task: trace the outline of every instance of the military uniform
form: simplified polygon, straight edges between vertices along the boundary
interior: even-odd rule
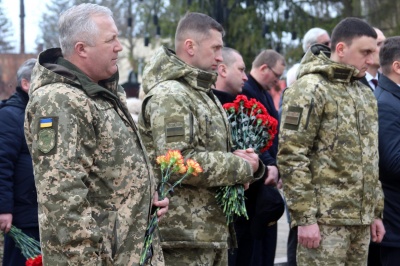
[[[38,195],[40,232],[44,265],[138,265],[155,187],[151,168],[137,129],[125,105],[125,94],[122,87],[118,86],[118,72],[110,79],[94,83],[74,65],[63,58],[60,49],[50,49],[40,54],[38,63],[33,70],[30,93],[30,100],[26,109],[25,133],[33,159],[35,179]],[[163,265],[163,259],[159,244],[156,238],[154,245],[153,265]]]
[[[182,186],[177,187],[173,196],[170,200],[169,210],[165,217],[160,224],[160,233],[166,264],[169,264],[165,249],[186,249],[190,248],[223,250],[224,259],[221,265],[226,264],[226,252],[229,233],[225,217],[215,198],[218,187],[246,183],[262,176],[264,168],[261,162],[258,172],[254,174],[248,162],[230,152],[231,148],[229,127],[226,114],[217,98],[212,94],[211,85],[216,81],[216,74],[204,71],[187,65],[171,51],[163,47],[157,51],[144,70],[142,87],[147,95],[143,102],[141,115],[139,119],[139,128],[152,162],[155,163],[155,157],[163,154],[170,149],[181,150],[183,155],[187,158],[194,158],[203,168],[204,172],[196,177],[191,176],[184,180]],[[169,262],[173,265],[186,265],[183,259]],[[157,167],[156,176],[160,177],[160,172]],[[193,257],[193,265],[199,264]]]
[[[374,219],[382,216],[383,206],[383,197],[381,185],[378,179],[378,126],[376,101],[370,89],[357,81],[358,70],[351,66],[337,63],[327,58],[331,52],[319,45],[313,45],[302,60],[297,81],[284,92],[282,118],[279,141],[278,163],[283,179],[284,191],[291,217],[291,226],[309,225],[317,223],[321,226],[369,226]],[[358,247],[367,250],[368,242],[366,246]],[[369,242],[369,232],[365,237]]]

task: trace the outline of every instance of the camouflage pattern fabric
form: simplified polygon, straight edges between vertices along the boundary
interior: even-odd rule
[[[325,53],[314,48],[308,51],[301,63],[299,70],[299,79],[283,93],[283,108],[279,140],[278,164],[283,178],[284,192],[292,219],[291,226],[312,224],[343,225],[370,225],[374,218],[382,217],[383,205],[383,195],[381,185],[378,179],[378,126],[376,101],[370,89],[355,79],[359,71],[353,67],[331,61]]]
[[[216,74],[202,71],[186,64],[175,56],[173,52],[162,47],[156,53],[146,67],[144,71],[142,86],[146,95],[142,107],[142,112],[139,118],[139,127],[142,137],[155,168],[156,176],[160,179],[160,170],[155,164],[155,158],[170,149],[181,150],[183,155],[187,158],[194,158],[203,168],[204,172],[196,177],[190,175],[175,191],[174,195],[170,199],[169,211],[160,223],[160,234],[163,248],[228,248],[227,242],[229,233],[224,214],[216,201],[216,191],[219,186],[242,184],[261,177],[265,169],[261,164],[257,173],[253,173],[249,164],[238,156],[233,155],[230,151],[230,138],[229,127],[225,112],[218,100],[212,93],[210,89],[216,78]],[[176,179],[171,178],[172,182]]]
[[[108,80],[100,82],[101,86],[92,82],[77,68],[62,57],[60,49],[50,49],[39,55],[39,62],[33,70],[29,102],[26,110],[25,134],[33,159],[35,179],[38,195],[40,233],[44,265],[138,265],[155,186],[154,177],[137,129],[125,105],[125,95],[122,87],[118,86],[118,73]],[[164,265],[158,239],[155,239],[153,265]]]
[[[227,250],[223,249],[202,249],[194,248],[176,249],[172,249],[162,248],[165,256],[165,261],[166,265],[181,266],[211,266],[209,265],[218,266],[224,266],[228,265],[228,257]]]
[[[370,226],[338,226],[320,225],[321,239],[320,246],[316,249],[310,249],[298,244],[297,249],[297,264],[300,266],[353,266],[367,265],[367,260],[368,248],[370,241]]]

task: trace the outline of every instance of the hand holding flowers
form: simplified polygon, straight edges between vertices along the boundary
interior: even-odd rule
[[[42,264],[42,257],[41,253],[40,242],[35,239],[30,237],[21,231],[21,230],[14,226],[11,226],[11,227],[10,231],[6,234],[9,236],[14,240],[16,247],[18,247],[25,258],[27,259],[25,263],[26,266],[41,266]]]
[[[182,182],[187,176],[192,175],[196,176],[204,170],[201,167],[195,160],[189,159],[186,162],[186,166],[184,163],[184,159],[180,151],[176,150],[169,150],[166,155],[163,155],[156,158],[157,165],[160,165],[161,175],[161,180],[159,184],[157,189],[158,195],[159,200],[163,200],[169,193],[173,193],[174,188]],[[160,209],[159,206],[153,213],[149,224],[147,228],[145,233],[144,244],[141,255],[139,265],[145,265],[148,260],[153,256],[152,245],[153,239],[153,235],[155,230],[158,226],[158,222],[157,213]],[[171,185],[168,182],[172,174],[182,174],[183,176],[179,178],[176,182]]]
[[[251,147],[258,155],[267,150],[272,146],[273,140],[277,132],[277,127],[278,123],[276,119],[269,115],[267,111],[263,105],[254,99],[248,100],[246,96],[242,95],[238,95],[233,103],[224,104],[223,107],[227,113],[228,117],[228,121],[231,126],[231,135],[233,143],[233,150],[245,150]],[[219,204],[222,208],[228,224],[234,221],[235,217],[242,216],[248,218],[245,204],[244,189],[243,185],[235,185],[220,188],[217,193],[216,197]]]

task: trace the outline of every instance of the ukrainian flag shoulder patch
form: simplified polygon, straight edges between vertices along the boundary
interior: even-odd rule
[[[41,118],[40,121],[40,128],[48,128],[53,126],[53,118]]]

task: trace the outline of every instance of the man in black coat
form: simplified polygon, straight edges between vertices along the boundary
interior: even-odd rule
[[[39,240],[38,213],[38,209],[36,191],[31,157],[26,142],[23,129],[24,123],[25,109],[29,99],[28,92],[30,84],[31,73],[37,59],[29,59],[23,63],[17,72],[17,80],[18,84],[15,93],[6,101],[2,102],[0,109],[0,230],[7,233],[13,225],[20,229],[26,234],[38,240]],[[7,235],[5,235],[4,242],[4,249],[3,266],[24,266],[26,260],[19,249],[15,245],[14,241]]]
[[[373,56],[373,60],[372,64],[368,66],[368,68],[364,77],[359,80],[364,84],[368,86],[374,91],[378,84],[379,77],[380,75],[379,70],[380,66],[379,53],[381,47],[386,38],[382,31],[377,28],[374,28],[377,34],[377,48],[374,53]],[[370,264],[369,262],[369,265],[373,265],[377,266],[377,264]]]
[[[240,94],[244,85],[248,78],[245,73],[245,64],[242,57],[239,52],[234,49],[225,46],[222,50],[222,54],[223,60],[218,66],[218,76],[215,87],[213,90],[214,95],[219,99],[222,104],[229,103],[233,102],[238,94]]]
[[[398,84],[400,84],[400,36],[387,38],[380,51],[380,60],[382,72],[378,85],[374,92],[377,99],[378,106],[379,126],[379,173],[384,195],[384,206],[383,221],[386,231],[386,233],[380,245],[380,255],[382,266],[398,265],[400,260],[400,115],[400,88]]]
[[[270,266],[274,265],[275,254],[277,238],[277,223],[270,224],[266,224],[261,228],[258,226],[252,230],[258,220],[257,211],[260,211],[261,205],[259,201],[263,198],[262,193],[273,193],[280,197],[279,193],[276,190],[271,192],[264,189],[264,186],[276,186],[279,181],[279,172],[276,163],[276,159],[278,147],[278,138],[276,134],[272,147],[260,156],[261,159],[268,169],[264,178],[251,184],[249,189],[245,191],[246,201],[246,208],[249,216],[249,220],[244,219],[238,219],[235,223],[239,248],[236,252],[234,260],[230,258],[229,265],[231,266],[235,265]],[[278,120],[278,114],[269,91],[272,87],[276,86],[285,68],[285,62],[284,57],[275,51],[271,50],[263,50],[255,59],[252,64],[252,68],[248,79],[243,88],[243,93],[248,99],[254,98],[264,105],[270,115]],[[283,202],[281,198],[280,206],[283,212]]]

